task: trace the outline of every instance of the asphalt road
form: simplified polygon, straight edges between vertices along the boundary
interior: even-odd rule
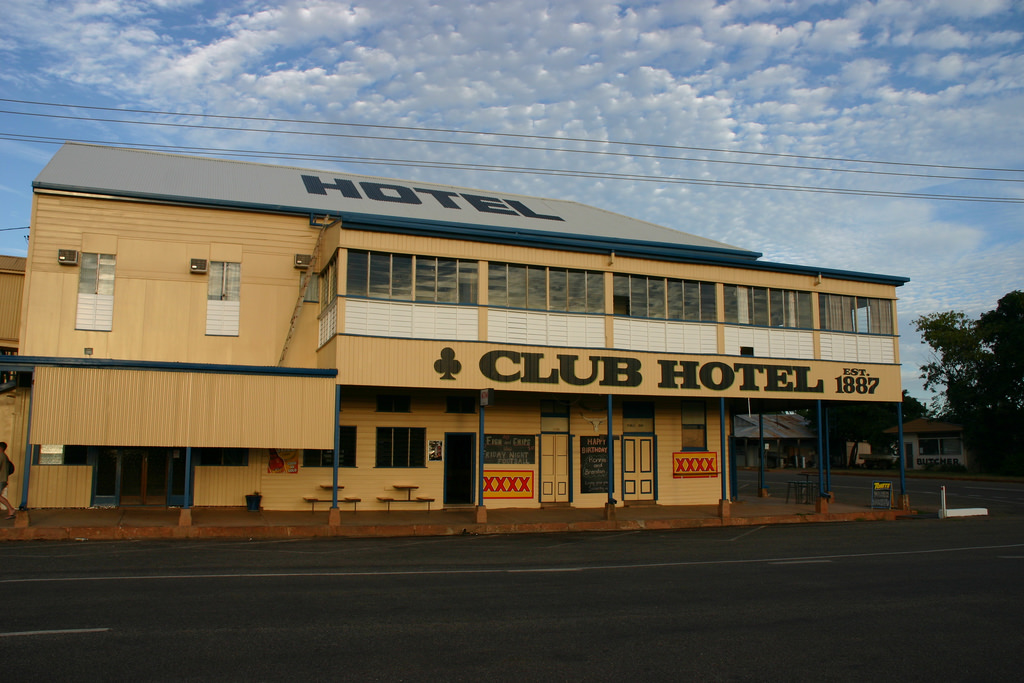
[[[1000,515],[987,518],[793,525],[675,531],[358,540],[28,543],[0,544],[1,676],[12,681],[464,680],[468,681],[685,680],[811,680],[996,681],[1021,679],[1024,622],[1024,528],[1019,517]]]
[[[912,507],[933,513],[939,509],[941,488],[946,487],[947,508],[985,508],[993,516],[1010,515],[1024,516],[1024,484],[1012,482],[959,479],[943,479],[906,477],[906,488]],[[838,501],[869,506],[871,498],[871,481],[878,480],[893,482],[893,493],[896,497],[900,492],[900,479],[898,470],[873,470],[858,474],[832,474],[832,489]],[[787,480],[800,479],[794,470],[774,470],[764,473],[771,494],[785,497]],[[758,485],[758,472],[754,470],[741,470],[738,474],[741,499],[755,497]]]

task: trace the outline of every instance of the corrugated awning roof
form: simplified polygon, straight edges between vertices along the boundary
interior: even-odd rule
[[[934,420],[927,418],[917,418],[903,424],[903,433],[961,432],[964,428],[960,425]],[[895,426],[883,430],[884,433],[893,434],[897,433],[899,428]]]
[[[763,416],[763,430],[765,439],[816,439],[816,432],[810,428],[808,421],[804,418],[795,414],[773,414]],[[759,438],[759,415],[755,414],[734,415],[734,436],[741,438],[755,439]]]
[[[0,270],[7,271],[25,272],[26,257],[22,257],[0,254]]]

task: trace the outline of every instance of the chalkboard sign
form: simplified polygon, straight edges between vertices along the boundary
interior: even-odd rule
[[[517,465],[535,464],[536,442],[535,435],[502,435],[486,434],[484,446],[484,462],[488,464]]]
[[[580,453],[581,493],[608,493],[608,458],[607,435],[597,436],[580,436]]]
[[[891,509],[892,505],[892,481],[872,481],[871,508]]]

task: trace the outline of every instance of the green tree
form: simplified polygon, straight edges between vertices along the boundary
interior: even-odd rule
[[[1013,291],[1001,298],[995,310],[984,313],[975,321],[961,312],[952,311],[920,316],[914,324],[934,353],[933,360],[921,367],[925,388],[941,388],[940,418],[963,424],[967,444],[980,467],[987,471],[1024,475],[1024,291]]]
[[[841,462],[846,465],[846,442],[869,442],[873,453],[886,453],[895,452],[894,436],[883,431],[897,425],[897,414],[894,404],[874,403],[853,403],[829,407],[829,446],[833,462]],[[902,407],[903,413],[903,421],[907,421],[928,415],[927,407],[904,390]]]

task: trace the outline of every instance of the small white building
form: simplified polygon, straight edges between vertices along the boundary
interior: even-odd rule
[[[918,418],[903,424],[904,442],[904,453],[907,468],[920,470],[944,467],[962,467],[970,469],[971,465],[969,455],[964,445],[963,426],[925,418]],[[896,434],[898,430],[897,426],[884,430],[888,434]]]

